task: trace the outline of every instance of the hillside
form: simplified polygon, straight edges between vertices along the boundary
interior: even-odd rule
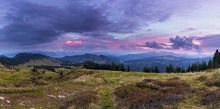
[[[202,55],[197,56],[199,55],[192,55],[182,54],[178,54],[170,52],[163,52],[159,51],[161,52],[151,52],[136,54],[130,54],[119,56],[120,59],[124,61],[140,60],[143,59],[153,57],[169,56],[173,56],[181,58],[181,57],[190,58],[203,58],[208,56]]]
[[[220,82],[220,71],[216,70],[207,72],[179,74],[160,74],[129,72],[106,71],[100,70],[72,69],[56,68],[54,72],[43,69],[38,69],[34,72],[29,68],[17,70],[11,70],[1,66],[0,68],[1,72],[0,83],[0,103],[2,108],[18,109],[29,108],[55,109],[78,108],[89,109],[112,108],[124,109],[125,108],[135,109],[150,108],[179,108],[183,109],[194,108],[192,109],[201,108],[218,108],[220,101],[218,98],[220,90],[219,86]],[[63,70],[63,75],[58,74]]]
[[[82,55],[70,56],[66,56],[62,58],[60,58],[64,61],[68,61],[72,63],[72,64],[76,64],[83,63],[89,61],[100,64],[112,64],[113,62],[116,63],[121,63],[121,61],[116,58],[106,56],[102,55],[89,54],[86,54]]]
[[[163,56],[151,57],[138,60],[125,61],[126,65],[129,66],[132,71],[143,71],[144,67],[150,67],[159,66],[161,72],[165,71],[166,67],[171,64],[174,66],[184,66],[182,67],[186,68],[193,63],[199,61],[199,62],[203,61],[207,61],[207,63],[210,58],[209,57],[207,58],[191,58],[177,57],[169,55],[167,56]]]
[[[22,65],[20,64],[27,66],[33,66],[44,65],[53,66],[57,66],[63,63],[62,60],[61,60],[57,58],[50,57],[45,55],[40,54],[26,53],[20,53],[16,55],[12,58],[7,57],[5,56],[1,56],[0,59],[0,63],[7,65]]]
[[[153,56],[153,52],[147,55],[138,54],[134,55],[130,55],[127,57],[134,56],[133,58],[128,58],[131,60],[125,61],[124,57],[110,56],[101,55],[89,54],[70,56],[66,56],[62,58],[56,58],[40,54],[28,53],[20,53],[11,58],[4,56],[0,56],[0,63],[4,64],[5,65],[13,65],[18,66],[16,65],[29,66],[43,66],[41,65],[48,66],[66,66],[71,65],[80,66],[87,62],[91,62],[101,64],[110,64],[114,63],[116,64],[120,64],[122,63],[127,69],[128,65],[132,71],[137,71],[141,72],[146,67],[152,67],[157,66],[159,67],[161,72],[163,72],[168,65],[171,64],[175,66],[182,66],[186,68],[193,63],[199,61],[199,62],[203,61],[207,61],[210,59],[209,57],[205,58],[195,58],[177,57],[172,55],[168,55],[158,56],[156,55],[168,54],[166,53],[157,53]],[[142,59],[138,59],[135,57],[138,57]],[[152,55],[153,57],[148,57]],[[143,56],[138,56],[141,55]],[[132,60],[135,59],[137,60]]]

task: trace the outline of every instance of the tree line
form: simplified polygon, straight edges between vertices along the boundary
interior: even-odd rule
[[[193,72],[197,72],[204,71],[210,69],[216,69],[220,68],[220,53],[218,49],[217,49],[213,56],[208,62],[204,61],[200,62],[198,61],[193,63],[186,68],[182,66],[175,66],[171,65],[171,64],[166,67],[165,72],[168,73],[180,73]],[[126,69],[125,66],[122,64],[114,64],[116,63],[108,64],[99,64],[92,62],[87,62],[85,63],[84,64],[84,68],[90,69],[105,70],[122,71],[130,71],[129,65]],[[158,73],[162,72],[160,71],[158,66],[153,66],[155,67],[145,67],[143,70],[143,72],[148,73]]]
[[[99,64],[92,62],[88,61],[90,62],[85,62],[83,66],[84,68],[89,69],[102,70],[106,70],[121,71],[128,71],[129,72],[130,71],[130,67],[128,66],[126,69],[125,66],[122,64],[114,64],[116,63],[108,64]]]
[[[174,67],[174,66],[170,64],[170,65],[167,66],[165,72],[168,73],[185,73],[186,71],[187,70],[183,67],[179,67],[179,66]]]
[[[173,67],[173,65],[170,65],[166,67],[166,71],[164,72],[171,73],[178,73],[193,72],[199,72],[204,71],[210,69],[216,69],[220,68],[220,53],[218,49],[217,49],[214,54],[213,57],[214,58],[211,58],[208,62],[204,61],[200,62],[198,61],[193,63],[186,68],[182,67]]]
[[[153,67],[145,67],[143,71],[146,73],[160,73],[159,67],[157,66]]]

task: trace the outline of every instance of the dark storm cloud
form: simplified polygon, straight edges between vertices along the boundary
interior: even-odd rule
[[[77,33],[83,36],[102,37],[109,38],[110,42],[113,38],[108,33],[117,33],[122,34],[135,32],[135,30],[141,29],[141,25],[148,25],[148,23],[156,22],[160,22],[164,21],[177,11],[183,7],[189,6],[188,2],[173,1],[172,3],[167,0],[115,0],[96,0],[92,1],[88,0],[82,0],[78,1],[74,0],[68,0],[68,5],[60,7],[55,6],[51,5],[43,5],[43,0],[39,4],[32,2],[27,2],[27,0],[18,0],[14,2],[10,1],[10,9],[7,13],[5,18],[8,24],[7,26],[0,30],[1,39],[9,43],[13,42],[14,44],[23,45],[32,45],[48,43],[57,40],[62,34],[69,33]]]
[[[27,2],[16,2],[16,4],[11,5],[13,6],[11,12],[7,14],[6,19],[8,20],[9,24],[10,25],[5,26],[1,31],[4,40],[10,42],[17,43],[22,45],[26,45],[26,44],[30,45],[39,44],[50,42],[55,40],[63,33],[74,32],[78,33],[98,31],[100,29],[104,26],[108,24],[108,22],[98,9],[92,9],[94,8],[87,6],[79,6],[79,4],[72,5],[67,7],[63,9],[50,6],[44,6]]]
[[[198,50],[200,49],[199,45],[193,43],[193,38],[189,37],[190,38],[183,36],[184,37],[177,36],[173,38],[170,38],[169,40],[171,44],[172,45],[168,45],[163,43],[158,43],[154,41],[155,42],[145,42],[147,43],[143,46],[146,47],[158,49],[181,49],[181,48],[186,50],[190,50],[194,49]]]

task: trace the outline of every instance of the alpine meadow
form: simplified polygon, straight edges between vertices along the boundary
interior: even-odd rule
[[[220,109],[220,50],[220,15],[219,11],[220,0],[122,0],[0,0],[0,109]]]

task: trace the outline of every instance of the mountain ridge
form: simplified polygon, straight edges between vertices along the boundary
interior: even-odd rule
[[[143,71],[144,67],[149,67],[158,66],[162,72],[163,71],[164,71],[166,66],[170,64],[174,65],[175,66],[181,66],[186,67],[197,61],[203,61],[203,60],[207,61],[211,58],[210,57],[200,58],[189,58],[185,57],[175,56],[169,54],[165,55],[153,55],[155,56],[149,55],[138,58],[140,59],[132,60],[135,58],[130,59],[126,59],[122,58],[119,56],[111,56],[92,54],[88,53],[81,55],[66,56],[61,58],[57,58],[48,56],[42,54],[28,53],[18,53],[18,54],[11,58],[6,56],[0,56],[0,61],[2,64],[9,65],[22,65],[20,64],[33,66],[40,65],[58,66],[67,65],[82,65],[86,62],[90,61],[99,64],[113,64],[111,63],[119,64],[123,64],[127,67],[129,66],[132,71]]]

